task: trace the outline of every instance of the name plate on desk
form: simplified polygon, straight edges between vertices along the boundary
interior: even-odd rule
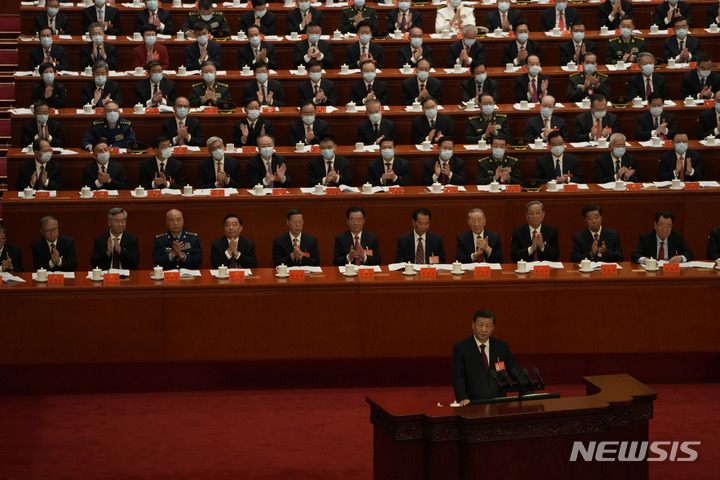
[[[642,188],[642,184],[640,183],[630,183],[626,184],[627,191],[640,191]]]
[[[164,272],[164,280],[167,281],[179,281],[180,277],[180,276],[179,272]]]
[[[288,190],[284,188],[273,188],[272,191],[272,196],[287,196],[288,194]]]
[[[225,193],[223,189],[212,189],[210,193],[212,197],[224,197],[225,195]]]
[[[319,106],[317,107],[316,108],[316,112],[319,113],[327,113],[327,107],[323,106]]]
[[[602,265],[601,268],[601,274],[608,275],[616,275],[617,273],[617,265],[613,264],[608,264],[606,265]]]
[[[699,182],[686,182],[685,185],[685,189],[688,190],[698,190],[700,189],[700,185]]]
[[[715,102],[714,99],[707,100],[707,99],[703,101],[703,106],[708,107],[713,107]]]
[[[669,273],[676,274],[680,272],[680,264],[678,263],[665,263],[663,266],[663,273]]]
[[[535,265],[533,271],[535,275],[542,275],[546,276],[549,275],[550,271],[550,267],[547,265]]]
[[[397,186],[391,186],[388,193],[391,194],[402,194],[405,192],[404,191],[403,187]]]
[[[579,190],[579,188],[577,184],[566,184],[563,189],[566,192],[578,192]]]
[[[38,199],[47,199],[51,198],[50,193],[51,192],[45,191],[36,191],[35,194],[35,198]]]
[[[52,273],[48,273],[47,278],[48,285],[49,284],[64,284],[64,280],[65,278],[63,274]]]
[[[339,195],[340,193],[340,189],[337,187],[327,187],[325,191],[326,195]]]
[[[458,193],[459,189],[458,190],[458,186],[454,186],[446,185],[444,188],[444,193]]]
[[[146,191],[147,197],[162,197],[162,191],[160,190],[148,190]]]
[[[119,147],[110,147],[109,146],[108,151],[111,155],[117,155],[121,152],[120,151]]]
[[[437,271],[435,268],[425,267],[426,268],[421,268],[420,273],[421,278],[437,278]]]
[[[521,192],[521,188],[520,185],[506,185],[505,192],[512,193],[517,193]]]
[[[359,268],[358,271],[358,277],[361,278],[374,278],[375,273],[373,268]]]
[[[103,283],[119,283],[120,279],[120,275],[117,273],[106,273],[104,274],[103,275]]]
[[[491,267],[487,266],[476,266],[474,270],[476,278],[477,277],[489,277],[491,274]]]
[[[188,150],[186,146],[177,146],[173,148],[173,153],[176,154],[185,154],[189,151]]]
[[[296,269],[298,270],[292,269],[294,270],[289,270],[289,278],[292,279],[304,279],[305,277],[305,271],[302,269]]]
[[[108,198],[109,196],[109,195],[108,191],[94,191],[93,194],[93,198]]]
[[[157,107],[148,107],[145,109],[145,113],[148,114],[159,114],[159,108]]]
[[[212,114],[217,114],[218,112],[218,107],[206,107],[203,109],[203,113]]]
[[[235,270],[229,272],[229,279],[234,280],[241,280],[245,278],[245,271],[243,270]]]

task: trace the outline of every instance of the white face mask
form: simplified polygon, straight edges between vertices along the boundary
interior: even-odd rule
[[[47,48],[46,49],[51,47],[53,43],[53,38],[51,37],[41,37],[40,40],[40,42],[43,48]]]
[[[211,14],[201,14],[200,17],[204,22],[208,22],[212,19],[213,15]]]
[[[322,74],[321,72],[310,72],[309,75],[310,80],[313,82],[317,82],[321,80]]]
[[[250,37],[249,36],[249,41],[252,47],[257,47],[260,45],[261,41],[261,37],[259,35],[255,35]]]
[[[376,72],[364,72],[363,75],[364,80],[369,83],[372,83],[374,80],[376,76]]]
[[[528,39],[528,33],[522,32],[523,33],[519,33],[516,35],[519,43],[524,44]]]
[[[216,160],[222,160],[224,157],[224,152],[223,148],[218,148],[212,152],[212,157]]]
[[[197,42],[201,45],[205,45],[208,43],[209,37],[208,35],[199,35],[197,38]]]
[[[437,109],[435,108],[430,108],[424,111],[425,116],[429,119],[433,119],[436,117],[437,113]]]
[[[646,64],[641,66],[642,75],[649,76],[652,74],[654,69],[654,65],[652,64]]]
[[[48,16],[53,17],[54,17],[58,14],[59,10],[59,8],[55,7],[49,7],[48,6],[47,11]]]
[[[414,37],[410,38],[410,43],[413,49],[414,48],[419,48],[422,44],[423,43],[423,39],[420,37]]]
[[[48,84],[49,85],[53,83],[54,81],[55,76],[54,73],[45,73],[42,75],[44,83]]]
[[[492,150],[493,159],[499,160],[504,156],[505,150],[504,148],[499,148],[493,147]]]
[[[528,67],[528,72],[529,72],[531,76],[537,76],[541,71],[541,67],[536,65],[533,65]]]
[[[334,148],[330,148],[332,149],[322,149],[321,152],[322,157],[326,159],[327,160],[332,159],[334,156]]]
[[[104,40],[104,36],[102,35],[92,35],[91,39],[94,44],[96,45],[100,45],[102,44]]]
[[[453,150],[443,149],[441,150],[440,151],[440,155],[439,155],[442,160],[447,161],[453,156]]]
[[[46,125],[49,118],[49,115],[47,114],[37,114],[36,117],[37,122],[42,125]]]
[[[42,152],[40,156],[40,159],[41,163],[45,164],[49,162],[51,159],[52,155],[52,151],[48,151],[46,152]]]
[[[257,82],[261,83],[261,84],[266,82],[268,78],[268,74],[263,72],[259,73],[256,73],[256,78]]]
[[[320,34],[315,34],[317,33],[313,34],[308,34],[308,40],[310,44],[316,44],[319,42],[320,38]]]
[[[601,119],[605,116],[606,112],[605,110],[600,110],[602,111],[593,111],[594,118]]]
[[[708,78],[711,72],[711,70],[704,70],[698,69],[698,73],[700,77],[704,79]]]
[[[163,149],[160,152],[160,156],[165,159],[169,159],[172,155],[173,151],[174,150],[170,147]]]
[[[632,30],[629,28],[620,28],[620,32],[622,37],[627,38],[631,36]]]
[[[259,116],[260,114],[260,110],[258,109],[248,109],[247,112],[247,116],[251,121],[255,121]]]
[[[557,146],[553,146],[551,147],[551,151],[554,156],[558,157],[562,155],[564,151],[564,145],[559,145]]]
[[[101,165],[105,165],[109,162],[110,154],[107,152],[102,152],[97,155],[97,162],[101,164]]]
[[[209,72],[205,72],[207,73],[203,73],[203,78],[206,83],[210,84],[214,82],[215,78],[215,73]]]
[[[112,124],[116,124],[119,119],[119,112],[111,111],[106,114],[106,118],[109,123]]]
[[[405,12],[409,11],[411,4],[411,2],[398,2],[398,7],[400,11]]]
[[[305,12],[310,9],[311,3],[312,2],[298,2],[298,7],[301,11]]]
[[[487,74],[486,73],[482,73],[482,74],[475,75],[475,79],[476,83],[481,84],[483,84],[487,78]]]
[[[389,149],[385,148],[387,149],[381,149],[381,155],[384,160],[389,160],[393,158],[394,156],[394,149]]]
[[[262,147],[260,150],[261,156],[265,158],[271,158],[274,152],[274,147]]]
[[[688,148],[688,144],[685,142],[677,142],[679,143],[675,143],[674,148],[677,153],[682,155],[682,154],[686,153],[686,152]]]
[[[104,6],[105,4],[105,0],[94,0],[94,3],[95,5],[98,9]]]
[[[584,40],[585,32],[579,32],[577,31],[572,33],[573,39],[576,43],[578,43]]]
[[[375,112],[377,113],[372,113],[368,115],[370,122],[374,124],[380,122],[382,117],[382,113],[380,112]]]
[[[429,71],[419,71],[418,69],[417,74],[417,78],[422,82],[426,81],[428,79],[429,75]]]
[[[371,39],[371,34],[360,34],[359,33],[358,38],[361,44],[365,45],[369,43]]]
[[[101,87],[104,86],[107,80],[107,79],[106,75],[98,75],[94,77],[94,81],[96,85]]]
[[[176,107],[175,111],[176,115],[178,118],[183,119],[188,116],[189,110],[189,109],[185,107]]]
[[[596,64],[587,63],[583,65],[583,70],[586,74],[587,75],[591,75],[596,72],[597,67]]]
[[[502,1],[500,2],[498,2],[498,7],[499,11],[505,13],[509,10],[510,6],[510,2],[506,2]]]
[[[662,113],[663,111],[663,107],[661,106],[658,106],[654,107],[650,107],[650,111],[651,115],[655,117],[659,117]]]
[[[545,118],[550,118],[553,112],[553,108],[551,107],[541,107],[540,112],[541,110],[541,116]]]
[[[461,0],[450,0],[450,5],[454,7],[458,7],[461,3]]]
[[[315,115],[304,115],[303,114],[302,119],[303,124],[307,125],[311,125],[314,123],[315,119]]]
[[[361,9],[363,8],[365,4],[365,0],[355,0],[353,5],[359,9]]]
[[[145,37],[144,36],[144,40],[147,46],[152,46],[156,43],[157,39],[157,36],[155,35],[149,35]]]

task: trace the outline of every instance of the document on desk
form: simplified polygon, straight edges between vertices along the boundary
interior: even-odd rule
[[[65,279],[74,279],[75,277],[75,273],[73,272],[63,272],[49,271],[46,273],[51,274],[61,274],[63,275]],[[32,274],[32,278],[33,280],[37,280],[37,274],[38,273],[34,272]]]
[[[528,270],[532,270],[533,267],[537,265],[546,265],[554,269],[563,269],[564,267],[563,263],[562,262],[540,261],[536,261],[532,262],[527,262],[527,266]]]
[[[356,272],[360,269],[372,269],[377,273],[382,273],[382,270],[380,266],[367,266],[363,265],[357,266],[359,265],[353,265],[355,272]],[[341,273],[345,273],[345,265],[341,266],[338,266],[338,271]]]
[[[180,269],[174,269],[164,271],[167,272],[178,272],[180,277],[187,278],[197,277],[201,277],[203,273],[199,270],[194,270],[182,268]]]
[[[461,265],[463,270],[474,271],[476,267],[490,267],[491,270],[502,270],[502,266],[500,264],[483,262],[475,262],[471,263],[467,263]]]
[[[288,270],[304,270],[306,274],[313,273],[323,273],[321,267],[317,266],[292,266],[294,267],[289,267]]]
[[[25,283],[25,280],[20,277],[16,276],[9,272],[0,272],[0,277],[4,283]]]

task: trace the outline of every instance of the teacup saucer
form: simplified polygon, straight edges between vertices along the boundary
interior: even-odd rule
[[[578,270],[582,273],[591,273],[595,270],[591,268],[586,270],[580,269]]]
[[[515,273],[520,274],[526,274],[531,272],[531,270],[521,271],[520,271],[517,269],[515,269]]]
[[[353,277],[358,275],[358,273],[356,272],[351,273],[343,272],[343,275],[347,277]]]
[[[653,268],[654,269],[648,268],[646,266],[645,270],[648,272],[655,272],[660,270],[660,268],[659,267]]]
[[[287,278],[289,277],[289,273],[283,275],[283,274],[276,273],[275,276],[278,278]]]
[[[153,280],[157,281],[165,279],[164,278],[164,276],[156,277],[151,274],[150,273],[150,278]]]
[[[414,271],[410,273],[411,272],[407,272],[403,271],[403,275],[410,276],[412,276],[416,275],[416,272]]]
[[[452,271],[450,273],[454,275],[462,275],[466,272],[464,271],[456,272]]]
[[[35,279],[35,282],[40,283],[47,283],[47,279],[45,280],[43,280]]]

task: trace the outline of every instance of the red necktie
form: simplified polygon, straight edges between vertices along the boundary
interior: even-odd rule
[[[361,248],[358,234],[354,236],[355,240],[354,247],[355,251],[359,253],[360,248]],[[361,256],[359,256],[355,258],[355,262],[353,262],[357,265],[359,265],[362,263],[360,257]]]
[[[183,145],[185,144],[185,138],[184,136],[180,136],[178,143],[178,145],[182,146]],[[182,120],[178,122],[178,129],[183,128],[184,126],[184,120],[183,122]]]
[[[484,365],[487,371],[489,368],[489,364],[488,359],[485,353],[485,349],[486,345],[485,344],[481,344],[480,346],[480,350],[481,356],[483,360]]]
[[[314,95],[316,95],[317,96],[319,92],[319,87],[316,83],[314,86]]]
[[[558,27],[561,31],[565,29],[564,19],[563,12],[559,12]]]
[[[534,252],[533,253],[533,261],[538,261],[539,259],[539,248],[536,248]],[[534,244],[537,237],[537,231],[533,231],[531,242],[532,243]]]
[[[407,25],[406,14],[402,12],[402,16],[400,24],[400,30],[404,32],[408,31],[407,30]]]
[[[44,165],[40,167],[39,174],[37,175],[37,179],[35,187],[36,190],[40,190],[43,189],[44,185],[42,180],[42,176],[45,170],[44,169]]]
[[[502,19],[501,23],[503,23],[503,25],[506,21],[507,23],[507,14],[504,12],[502,12]]]
[[[332,161],[328,161],[327,164],[327,170],[328,174],[333,170],[332,163]],[[326,185],[332,187],[337,186],[337,183],[335,181],[331,181]]]
[[[385,163],[386,167],[386,173],[390,172],[392,167],[392,163],[391,162],[387,162]],[[387,184],[385,185],[393,185],[394,183],[395,182],[391,179],[386,179],[385,183]]]
[[[531,100],[534,104],[538,102],[538,92],[536,86],[536,80],[534,77],[531,82],[531,91],[532,95]]]
[[[164,162],[161,162],[160,165],[160,170],[159,168],[160,173],[164,173],[165,171],[164,166]]]
[[[549,118],[545,118],[544,121],[544,126],[545,128],[549,128]]]
[[[272,160],[270,160],[266,162],[266,173],[270,175],[273,175],[272,171],[272,167],[271,164]],[[268,188],[274,188],[274,175],[273,178],[268,184]]]
[[[597,128],[596,129],[595,140],[597,141],[602,135],[602,128],[601,121],[600,119],[596,119],[596,124]]]
[[[470,48],[466,46],[465,51],[468,58],[463,62],[463,66],[468,66],[468,62],[470,57]]]
[[[441,173],[439,177],[438,176],[438,180],[442,185],[446,185],[447,184],[449,180],[448,176],[444,173]],[[448,163],[443,163],[442,166],[446,165]]]
[[[476,261],[481,263],[485,261],[484,252],[482,253],[476,257]]]
[[[157,84],[154,84],[153,87],[153,97],[157,94],[159,89]],[[158,106],[158,102],[153,102],[153,106],[157,107]]]
[[[649,77],[647,78],[646,79],[646,87],[645,85],[646,93],[646,100],[648,100],[650,95],[652,92],[652,85]]]
[[[425,262],[425,253],[422,241],[422,237],[419,237],[418,240],[415,258],[415,264],[424,264]]]
[[[232,268],[237,268],[237,261],[235,257],[235,254],[232,254],[229,263],[229,267]]]
[[[664,241],[661,241],[658,251],[658,260],[665,260]]]

